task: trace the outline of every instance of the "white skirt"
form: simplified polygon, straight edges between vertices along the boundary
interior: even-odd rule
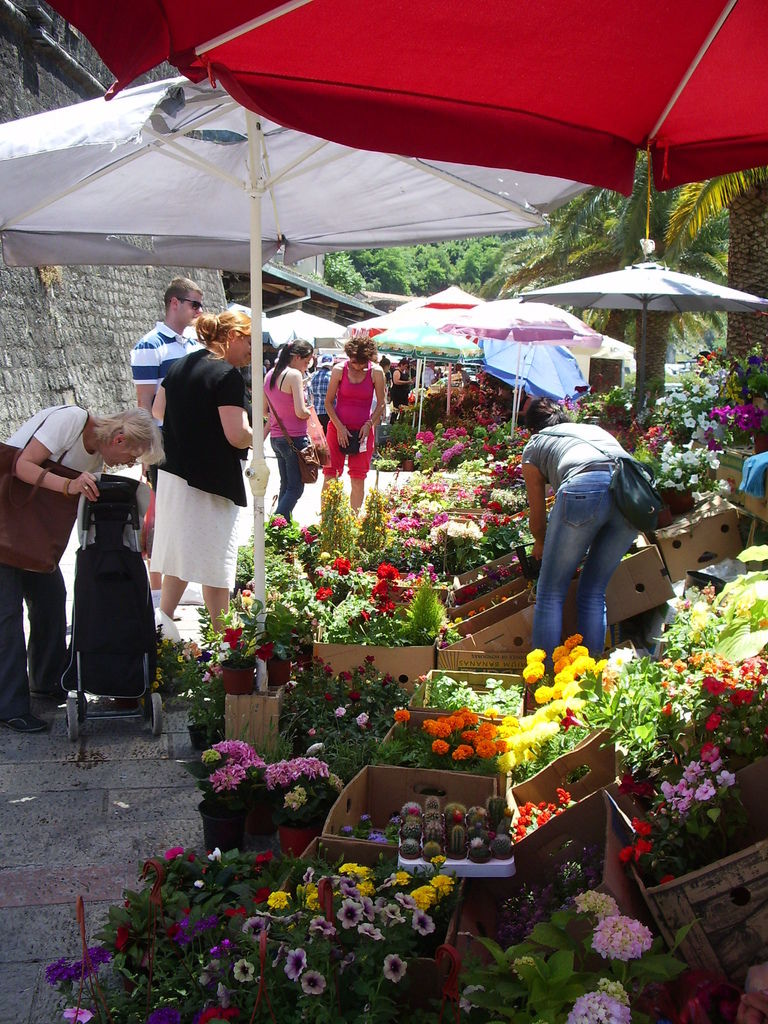
[[[183,580],[213,587],[233,589],[235,581],[238,543],[236,528],[239,507],[229,499],[191,487],[184,479],[161,469],[158,474],[155,517],[155,527],[151,559],[151,571],[171,575]]]

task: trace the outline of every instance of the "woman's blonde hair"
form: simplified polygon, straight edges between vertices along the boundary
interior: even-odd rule
[[[123,433],[131,449],[136,455],[136,461],[146,465],[151,465],[164,461],[164,451],[161,432],[148,410],[140,408],[134,408],[129,410],[106,416],[93,416],[92,421],[96,440],[101,444],[109,444],[118,433]]]
[[[201,342],[215,358],[222,359],[226,357],[226,341],[231,330],[246,337],[251,334],[251,318],[246,314],[240,311],[231,311],[227,310],[219,314],[201,313],[195,321],[196,334]]]

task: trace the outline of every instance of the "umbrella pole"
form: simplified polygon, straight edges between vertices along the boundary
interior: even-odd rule
[[[635,405],[637,413],[641,412],[643,408],[645,400],[645,375],[646,353],[647,313],[647,306],[648,302],[647,298],[643,298],[641,317],[641,329],[639,342],[636,353],[636,382]]]
[[[263,382],[263,351],[261,327],[262,309],[262,291],[261,202],[265,191],[261,171],[261,154],[262,140],[260,123],[257,116],[246,110],[246,121],[248,128],[251,182],[250,197],[250,270],[251,305],[252,331],[252,398],[253,450],[252,461],[247,473],[254,501],[254,596],[263,603],[265,599],[265,496],[269,475],[264,453],[263,413],[264,409]]]
[[[452,383],[452,364],[448,362],[447,373],[447,395],[446,418],[450,417],[451,409]]]
[[[515,433],[520,405],[520,372],[521,366],[522,344],[518,342],[517,363],[515,374],[515,388],[513,400],[513,409],[511,425],[511,437]]]
[[[423,404],[424,395],[423,390],[424,364],[424,360],[419,360],[417,364],[417,375],[416,377],[419,396],[419,403],[418,420],[417,433],[421,431],[422,422]]]

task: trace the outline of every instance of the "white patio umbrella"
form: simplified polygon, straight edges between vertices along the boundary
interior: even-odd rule
[[[541,345],[568,346],[576,344],[597,349],[603,342],[603,337],[575,316],[546,303],[524,304],[518,298],[484,303],[461,313],[441,327],[441,331],[465,335],[477,341],[483,340],[518,343],[517,354],[517,363],[514,373],[516,381],[523,381],[523,347],[527,345]],[[522,396],[522,388],[518,386],[515,391],[511,429],[515,430]]]
[[[276,345],[281,345],[288,341],[299,339],[308,341],[315,345],[320,341],[327,341],[334,342],[344,336],[346,327],[325,318],[308,313],[303,310],[295,310],[288,313],[268,317],[266,321],[267,327]]]
[[[330,250],[405,244],[502,232],[543,223],[541,214],[581,191],[582,185],[561,179],[358,151],[284,128],[240,107],[225,91],[177,78],[126,90],[109,102],[99,99],[0,125],[0,233],[6,265],[81,264],[192,266],[251,272],[253,319],[261,321],[261,267],[265,259],[283,247],[287,262]],[[257,597],[264,592],[264,495],[268,476],[261,431],[256,429],[249,476],[254,496],[254,554]],[[252,380],[262,380],[262,346],[254,345]],[[254,423],[262,422],[263,392],[254,387]]]
[[[651,262],[644,262],[615,271],[524,293],[519,297],[522,302],[546,300],[579,308],[608,308],[637,309],[642,311],[640,340],[637,347],[636,404],[641,409],[645,396],[645,361],[647,312],[679,312],[721,310],[737,312],[768,311],[768,300],[696,277],[671,271],[661,265]]]

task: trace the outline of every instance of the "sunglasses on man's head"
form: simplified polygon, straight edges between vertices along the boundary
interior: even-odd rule
[[[179,300],[181,302],[185,302],[189,303],[192,307],[198,311],[202,309],[203,304],[201,301],[188,298],[184,297]]]

